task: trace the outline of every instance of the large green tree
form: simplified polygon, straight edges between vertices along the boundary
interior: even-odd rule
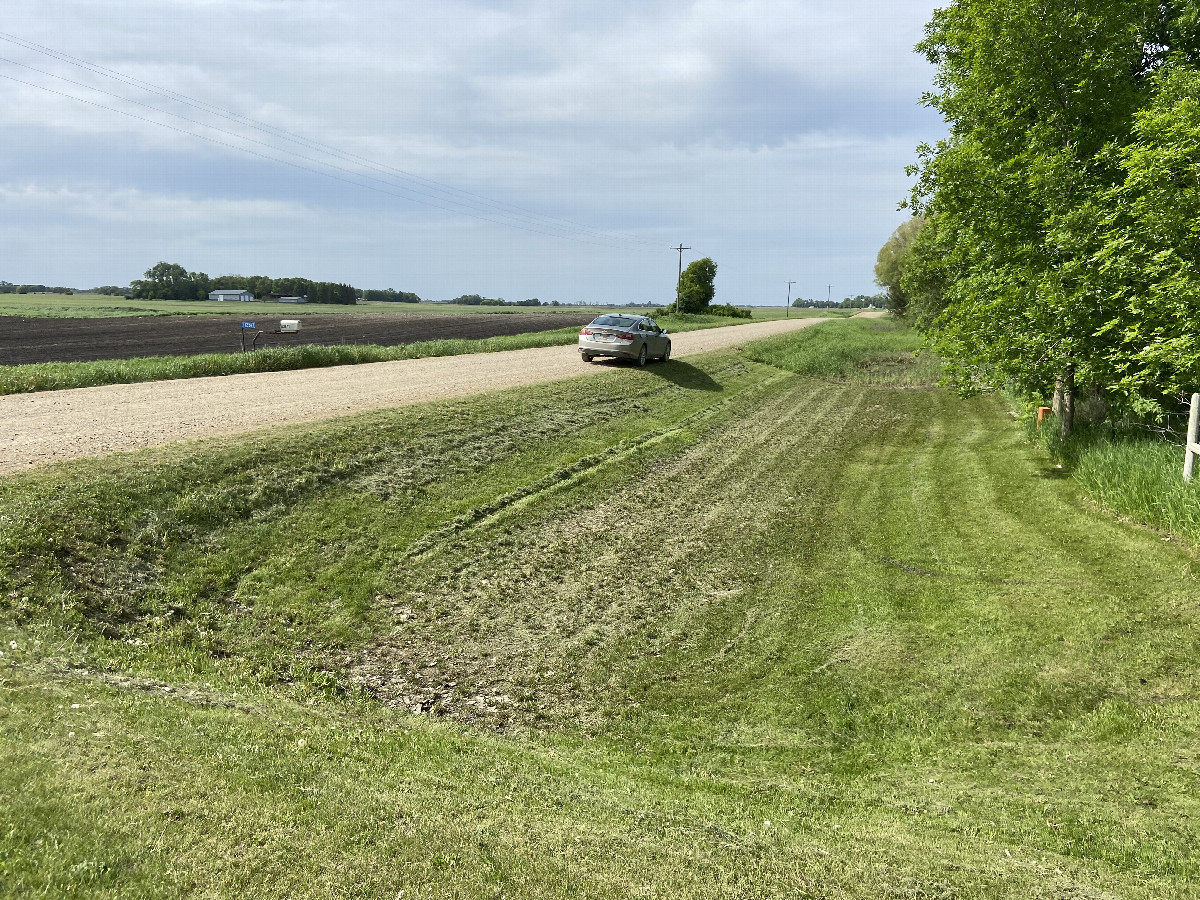
[[[912,247],[924,224],[924,217],[917,216],[905,222],[896,229],[878,253],[874,271],[876,284],[887,289],[887,306],[896,315],[904,315],[907,309],[909,298],[903,289],[902,280],[903,273],[911,254]]]
[[[206,299],[209,288],[209,279],[203,272],[189,272],[182,266],[174,263],[160,262],[144,272],[144,279],[134,281],[130,284],[133,297],[172,300],[191,300]]]
[[[703,313],[712,302],[715,296],[715,279],[718,265],[710,258],[706,257],[692,262],[683,270],[678,283],[678,308],[681,313]]]
[[[1138,111],[1154,103],[1161,68],[1192,65],[1198,46],[1195,3],[1166,0],[959,0],[935,14],[918,49],[936,66],[935,91],[924,99],[950,123],[950,137],[933,147],[923,147],[911,206],[933,223],[915,242],[900,283],[940,308],[929,329],[954,381],[965,391],[1006,383],[1034,394],[1047,393],[1055,383],[1069,429],[1077,380],[1105,388],[1114,382],[1113,330],[1104,325],[1120,318],[1119,298],[1098,280],[1095,259],[1107,219],[1107,206],[1127,177],[1120,151],[1133,143]]]
[[[1135,116],[1134,140],[1118,153],[1123,180],[1104,196],[1098,221],[1096,253],[1082,264],[1088,277],[1096,283],[1106,317],[1097,330],[1104,343],[1113,391],[1144,413],[1169,406],[1174,399],[1200,389],[1200,73],[1187,68],[1168,68],[1158,76],[1159,90],[1153,103]]]

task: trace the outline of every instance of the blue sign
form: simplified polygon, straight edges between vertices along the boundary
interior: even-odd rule
[[[256,323],[254,322],[243,321],[241,324],[241,329],[253,329],[256,327]]]

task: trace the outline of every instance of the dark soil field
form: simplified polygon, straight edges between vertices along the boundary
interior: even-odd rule
[[[238,351],[241,347],[241,316],[160,316],[156,317],[69,319],[0,317],[0,365],[86,361]],[[302,323],[300,333],[284,335],[265,333],[259,338],[258,346],[362,344],[394,345],[451,338],[481,339],[587,324],[595,313],[539,315],[535,314],[500,315],[496,314],[396,317],[373,315],[304,315],[298,312],[291,315],[246,318],[261,332],[276,332],[281,318],[298,318]],[[247,331],[248,345],[254,332]]]

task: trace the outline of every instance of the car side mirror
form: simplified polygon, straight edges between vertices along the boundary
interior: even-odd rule
[[[661,333],[665,335],[665,334],[669,334],[668,333],[667,329],[663,328],[662,330],[661,328]]]

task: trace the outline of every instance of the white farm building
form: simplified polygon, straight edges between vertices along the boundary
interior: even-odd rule
[[[253,292],[246,290],[217,290],[209,293],[208,299],[212,301],[233,301],[250,302],[255,299]]]

